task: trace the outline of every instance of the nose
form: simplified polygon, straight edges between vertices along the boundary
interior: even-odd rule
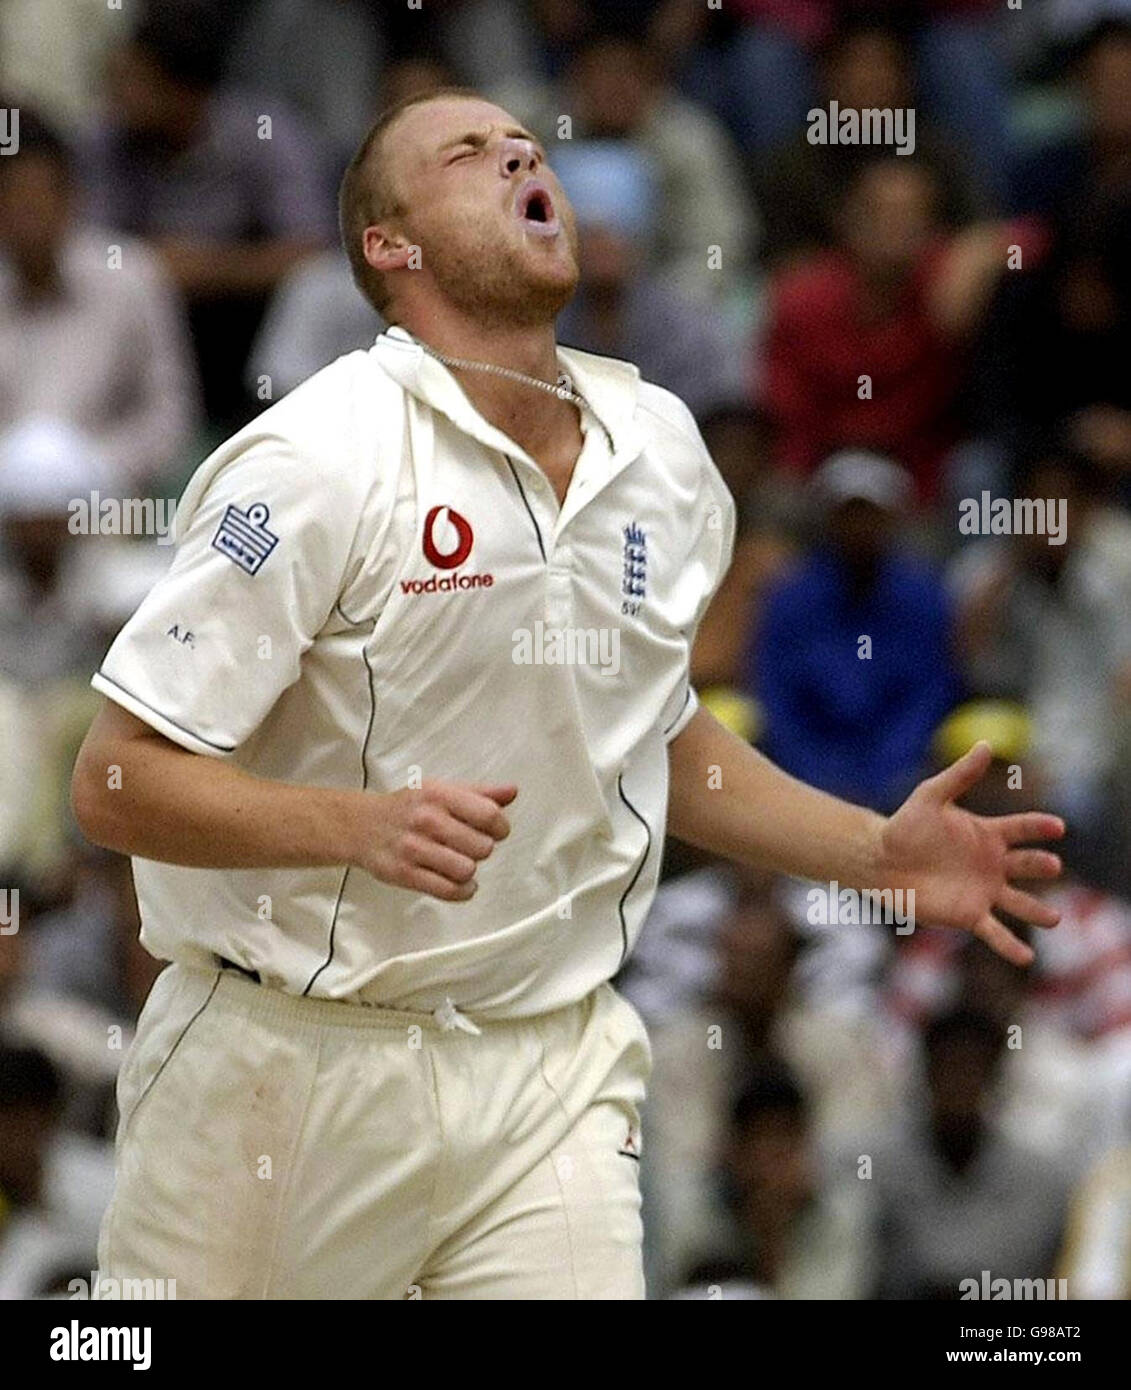
[[[506,137],[500,142],[499,157],[499,169],[502,176],[508,177],[520,172],[533,172],[537,166],[538,158],[534,144],[528,140],[512,137]]]

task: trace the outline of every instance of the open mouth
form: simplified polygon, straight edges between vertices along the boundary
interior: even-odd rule
[[[532,180],[522,186],[515,199],[514,210],[526,230],[535,235],[545,237],[556,237],[561,227],[548,189],[538,181]]]

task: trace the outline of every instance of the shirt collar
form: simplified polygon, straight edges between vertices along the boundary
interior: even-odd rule
[[[492,449],[520,457],[534,467],[538,466],[511,438],[491,424],[475,409],[448,368],[425,352],[421,344],[400,326],[392,326],[378,336],[371,350],[384,370],[412,395],[446,415],[459,428]],[[576,349],[558,347],[558,360],[572,382],[572,388],[583,396],[611,437],[610,477],[642,453],[645,438],[636,420],[637,395],[640,380],[638,368],[630,364],[586,353]]]

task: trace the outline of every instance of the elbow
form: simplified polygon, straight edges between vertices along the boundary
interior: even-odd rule
[[[84,837],[93,844],[108,849],[120,849],[111,810],[110,776],[114,763],[88,741],[81,747],[72,775],[70,793],[70,804],[73,816]]]

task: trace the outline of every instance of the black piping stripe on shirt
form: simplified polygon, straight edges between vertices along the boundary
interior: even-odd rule
[[[370,700],[370,711],[366,731],[361,750],[361,791],[367,790],[368,783],[367,751],[375,719],[376,704],[373,683],[373,671],[366,646],[363,641],[361,652],[367,673],[367,684]],[[311,977],[303,991],[303,997],[307,997],[322,972],[332,964],[336,940],[336,926],[351,866],[347,866],[343,873],[331,920],[327,956]],[[345,614],[339,602],[336,606],[344,619],[355,626],[359,626]]]
[[[230,753],[235,751],[237,745],[221,745],[204,738],[192,730],[180,725],[162,712],[141,699],[132,691],[106,675],[104,671],[98,670],[98,676],[146,709],[157,715],[168,724],[198,742],[223,753]]]
[[[662,736],[666,736],[679,720],[682,716],[691,698],[691,689],[689,684],[685,693],[685,698],[681,705],[678,713],[663,731]]]
[[[505,455],[509,467],[521,497],[535,530],[543,562],[547,560],[541,532],[536,518],[527,498],[526,494],[512,460]]]
[[[645,818],[631,803],[624,792],[622,776],[618,776],[617,787],[620,799],[635,817],[645,828],[647,840],[644,852],[633,876],[620,898],[618,908],[622,938],[622,951],[618,967],[623,964],[628,952],[627,928],[624,910],[625,902],[638,880],[650,853],[652,845],[652,832]]]

